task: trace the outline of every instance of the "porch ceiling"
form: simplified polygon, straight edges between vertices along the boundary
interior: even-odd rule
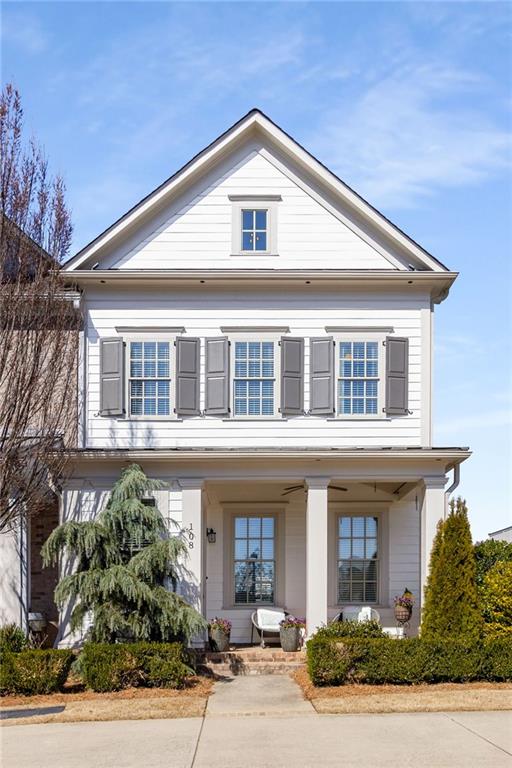
[[[272,502],[295,503],[305,501],[306,497],[305,487],[296,487],[298,482],[269,482],[261,481],[255,482],[238,480],[233,482],[217,481],[208,481],[205,485],[205,492],[210,503],[229,504],[255,502],[259,503]],[[373,501],[398,501],[405,497],[417,484],[412,482],[344,482],[343,487],[347,490],[340,490],[339,484],[333,481],[333,485],[329,486],[328,502]],[[295,488],[290,493],[290,487]]]

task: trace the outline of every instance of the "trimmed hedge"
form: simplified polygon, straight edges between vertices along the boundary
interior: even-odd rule
[[[92,690],[99,692],[115,691],[130,687],[155,687],[182,688],[188,676],[193,674],[184,646],[179,643],[141,643],[124,644],[85,644],[79,659],[79,671],[85,685]]]
[[[62,690],[63,685],[66,681],[70,667],[74,657],[73,652],[69,650],[57,650],[51,649],[39,650],[25,650],[18,653],[10,652],[2,652],[0,659],[0,695],[15,694],[30,695],[47,694]]]
[[[313,684],[320,686],[338,686],[348,682],[357,682],[371,684],[404,684],[450,682],[464,682],[472,680],[512,681],[512,642],[500,639],[494,639],[478,644],[456,640],[427,641],[417,638],[398,640],[391,638],[335,638],[328,636],[321,629],[307,644],[308,671]]]
[[[21,628],[14,623],[11,623],[0,627],[0,653],[5,652],[20,652],[27,648],[28,643],[26,635]]]

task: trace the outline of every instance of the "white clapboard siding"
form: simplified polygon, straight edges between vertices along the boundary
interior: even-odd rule
[[[420,445],[423,419],[424,388],[428,391],[429,381],[422,381],[422,371],[425,367],[421,315],[428,302],[425,298],[407,298],[333,293],[296,295],[204,292],[159,293],[125,292],[116,294],[106,291],[87,298],[86,443],[88,447],[218,447],[222,448],[278,445],[285,447]],[[307,416],[285,419],[240,419],[202,416],[183,419],[150,419],[109,418],[99,416],[99,338],[117,336],[116,327],[185,326],[186,335],[204,337],[222,335],[221,326],[271,325],[289,327],[291,336],[305,336],[305,406],[309,408],[309,337],[326,335],[325,326],[372,327],[393,327],[395,335],[408,337],[410,341],[409,370],[409,415],[395,418],[329,419]],[[204,409],[204,376],[201,376],[201,409]],[[201,347],[201,365],[204,372],[204,341]]]
[[[396,264],[380,253],[354,230],[338,218],[316,199],[256,150],[252,150],[238,163],[232,158],[224,163],[214,176],[204,180],[198,189],[173,202],[133,235],[122,248],[117,247],[101,262],[101,266],[110,266],[120,269],[219,268],[285,268],[394,269]],[[228,196],[234,194],[246,195],[257,194],[281,195],[282,199],[277,204],[277,255],[232,255],[232,203]]]

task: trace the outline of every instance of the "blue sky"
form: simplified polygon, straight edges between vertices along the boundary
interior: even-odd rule
[[[512,5],[504,3],[298,3],[4,2],[2,8],[2,81],[13,81],[22,93],[27,125],[44,145],[52,167],[65,175],[75,223],[75,248],[82,246],[253,106],[259,107],[442,262],[462,273],[446,302],[436,310],[435,405],[435,445],[471,445],[475,456],[462,467],[461,490],[468,500],[475,539],[512,522],[512,457],[511,268],[512,248],[511,121],[512,65],[510,39]]]

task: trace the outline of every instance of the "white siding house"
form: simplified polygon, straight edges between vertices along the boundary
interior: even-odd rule
[[[80,292],[85,321],[80,383],[81,416],[79,449],[74,454],[73,475],[62,491],[61,519],[93,517],[101,507],[121,468],[133,460],[167,484],[156,496],[161,512],[189,535],[191,580],[183,589],[206,617],[223,616],[232,620],[234,642],[250,642],[252,611],[260,605],[277,605],[306,618],[309,634],[350,604],[376,607],[385,626],[394,626],[393,597],[408,587],[417,597],[413,629],[417,628],[432,539],[438,519],[444,515],[447,474],[469,456],[468,449],[433,447],[431,430],[433,307],[445,299],[456,276],[369,205],[259,111],[254,109],[66,264],[70,286]],[[63,619],[60,643],[73,643]],[[216,531],[215,543],[207,543],[206,528]]]

